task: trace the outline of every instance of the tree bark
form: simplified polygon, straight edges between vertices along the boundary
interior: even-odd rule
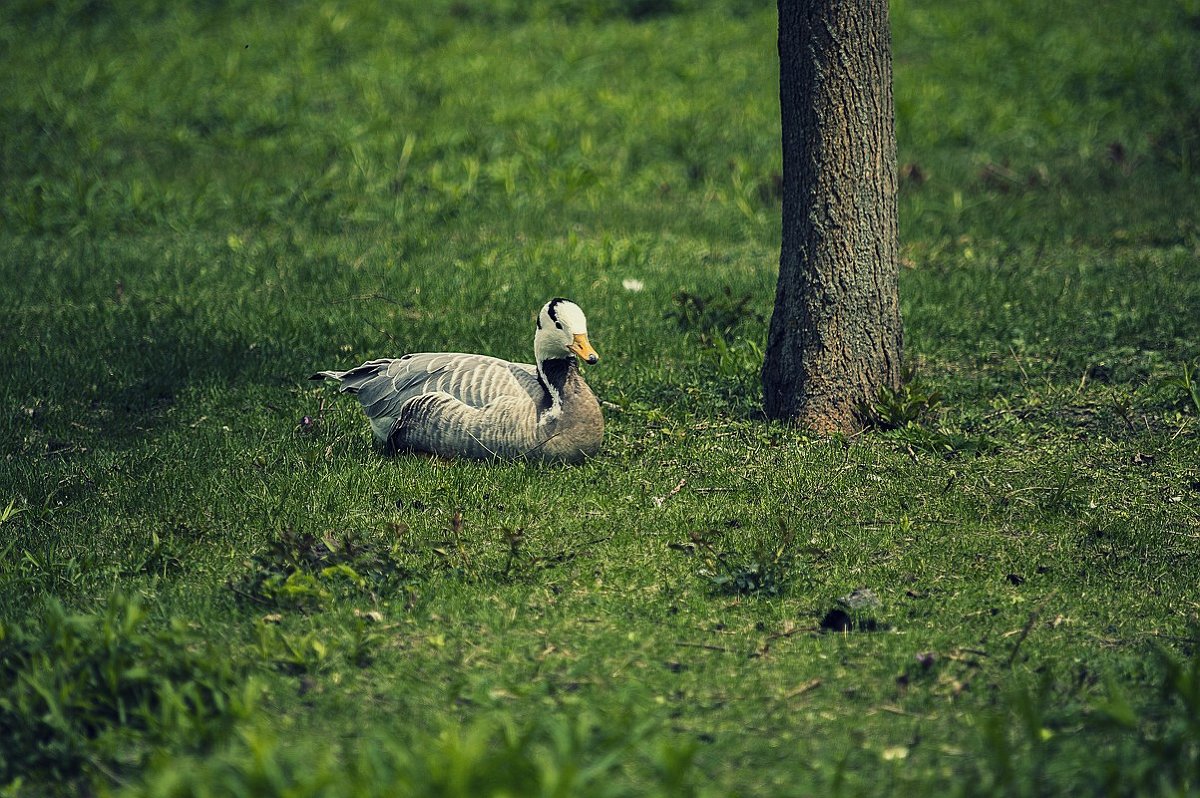
[[[875,404],[881,387],[899,388],[902,328],[899,310],[895,140],[891,48],[887,0],[778,0],[783,173],[783,233],[778,283],[762,375],[767,416],[789,420],[821,434],[856,431],[864,423],[863,409]]]

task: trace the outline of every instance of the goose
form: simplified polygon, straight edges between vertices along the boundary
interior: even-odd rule
[[[375,438],[391,453],[409,451],[422,452],[446,458],[501,459],[525,458],[574,463],[594,455],[601,446],[604,423],[598,400],[579,372],[577,358],[596,365],[600,357],[588,339],[586,318],[578,305],[564,298],[553,298],[540,309],[534,337],[534,365],[514,363],[486,355],[454,353],[418,353],[369,361],[347,371],[323,371],[311,376],[313,380],[331,379],[340,382],[339,392],[356,395],[368,417]]]

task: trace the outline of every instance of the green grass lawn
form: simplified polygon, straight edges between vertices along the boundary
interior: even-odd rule
[[[761,0],[622,0],[120,3],[14,1],[0,12],[0,617],[0,795],[584,795],[1200,795],[1200,67],[1200,6],[1195,2],[893,2],[906,357],[914,378],[878,408],[885,428],[828,440],[761,420],[758,375],[779,254],[779,163],[775,7]],[[585,375],[605,403],[608,433],[602,455],[579,468],[382,457],[356,404],[306,376],[405,351],[476,351],[529,362],[536,309],[560,294],[582,305],[602,361]]]

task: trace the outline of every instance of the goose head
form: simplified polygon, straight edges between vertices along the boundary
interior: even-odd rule
[[[545,304],[539,313],[534,345],[535,358],[539,364],[549,360],[577,357],[589,364],[596,364],[600,357],[588,340],[586,319],[582,311],[574,302],[561,298],[555,298]]]

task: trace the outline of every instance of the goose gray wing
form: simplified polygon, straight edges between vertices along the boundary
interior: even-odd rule
[[[341,381],[340,391],[356,395],[372,423],[376,436],[385,439],[404,405],[415,397],[431,393],[445,394],[472,408],[482,408],[498,399],[515,400],[533,405],[534,414],[550,401],[532,365],[514,363],[485,355],[454,353],[414,353],[398,358],[372,360],[345,372],[327,371],[313,375],[313,379],[331,378]]]

